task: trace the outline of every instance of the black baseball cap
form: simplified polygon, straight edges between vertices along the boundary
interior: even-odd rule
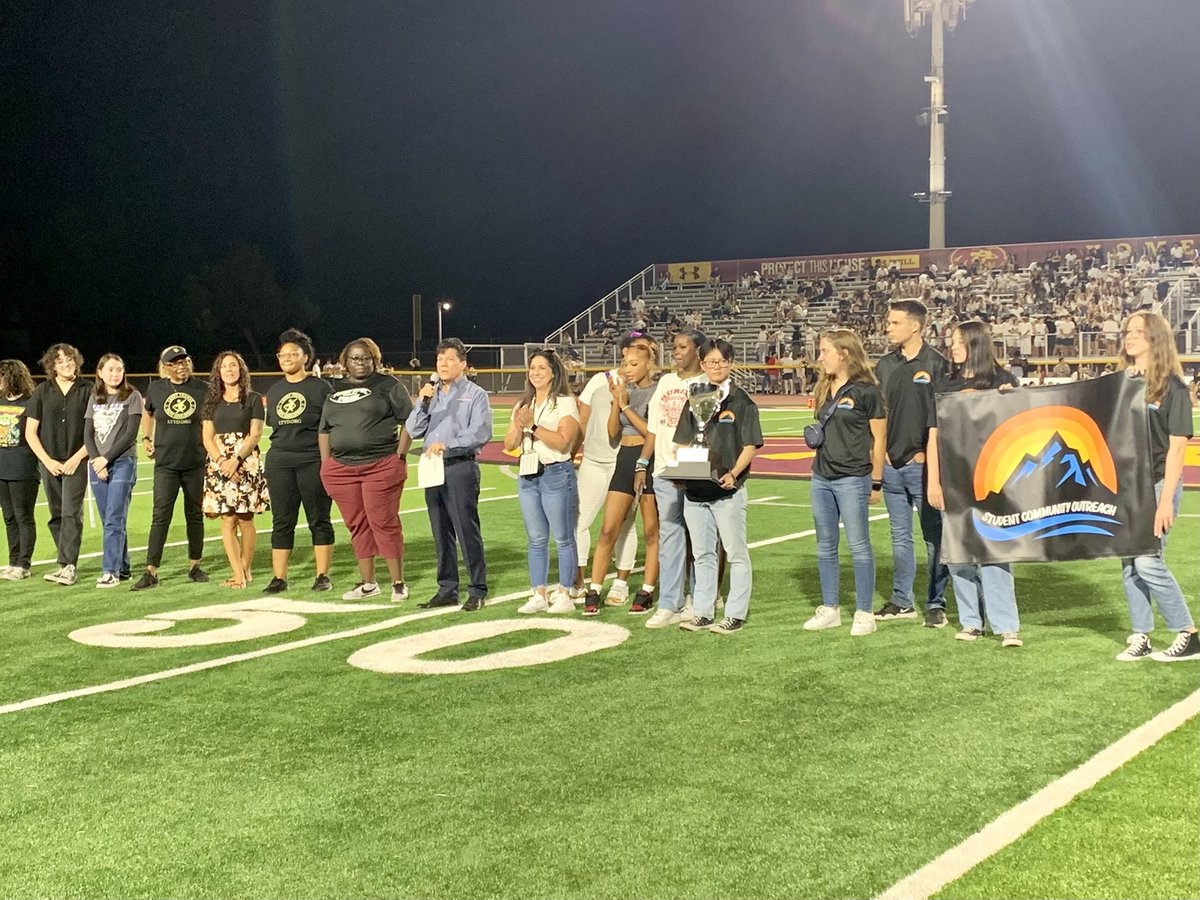
[[[163,350],[160,356],[160,363],[167,364],[181,360],[190,358],[190,355],[186,349],[179,345],[172,345]]]

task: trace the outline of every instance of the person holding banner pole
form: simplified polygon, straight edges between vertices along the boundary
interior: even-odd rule
[[[1123,331],[1123,348],[1117,366],[1132,375],[1145,375],[1146,399],[1149,407],[1150,443],[1157,506],[1154,522],[1154,535],[1161,540],[1162,550],[1159,554],[1122,559],[1122,576],[1133,628],[1125,649],[1115,659],[1128,663],[1148,657],[1161,662],[1200,660],[1200,638],[1180,586],[1163,559],[1169,531],[1174,523],[1182,496],[1182,472],[1187,441],[1193,434],[1190,403],[1170,324],[1162,315],[1150,312],[1136,312],[1127,319]],[[1155,601],[1168,628],[1178,634],[1167,650],[1152,652],[1149,636],[1155,625],[1151,600]]]
[[[812,468],[812,504],[817,543],[817,564],[823,602],[803,627],[812,632],[841,626],[839,554],[839,519],[852,555],[855,580],[856,608],[850,633],[857,637],[877,631],[872,605],[876,576],[875,562],[869,534],[868,505],[880,502],[886,439],[886,415],[883,397],[857,333],[834,328],[819,339],[819,361],[824,371],[815,388],[814,403],[821,434],[812,434],[813,426],[806,428],[806,441],[818,450]]]
[[[1001,635],[1003,647],[1021,647],[1019,617],[1011,568],[1008,564],[961,564],[948,566],[957,604],[961,629],[955,638],[965,641],[973,641],[983,636],[985,616],[994,634]],[[1005,390],[1018,386],[1017,379],[1001,366],[996,357],[991,331],[984,322],[973,320],[962,323],[952,331],[950,349],[952,368],[943,392]],[[927,449],[928,483],[927,491],[930,504],[939,511],[945,510],[945,499],[942,487],[936,408],[935,404],[930,407],[929,434]]]

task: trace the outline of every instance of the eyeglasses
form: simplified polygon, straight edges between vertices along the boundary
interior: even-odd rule
[[[729,367],[733,365],[732,360],[718,359],[716,360],[704,360],[702,363],[703,366],[709,368],[716,368]]]
[[[347,361],[352,363],[361,364],[370,363],[374,361],[372,356],[353,355],[355,356],[348,356]]]

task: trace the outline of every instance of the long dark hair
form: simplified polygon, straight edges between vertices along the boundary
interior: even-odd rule
[[[247,365],[243,357],[234,350],[224,350],[217,354],[213,364],[209,379],[205,398],[201,408],[201,419],[211,420],[218,404],[223,400],[224,384],[220,375],[220,366],[227,357],[235,357],[240,369],[240,376],[238,384],[239,392],[238,403],[245,407],[250,390],[251,383]]]
[[[113,353],[107,353],[100,358],[96,367],[96,378],[93,396],[98,402],[105,402],[109,396],[107,386],[101,377],[100,372],[108,361],[115,360],[120,362],[124,371],[125,363],[122,357]],[[126,400],[134,391],[133,386],[129,383],[127,373],[124,373],[122,381],[116,392],[116,397],[119,402]]]
[[[557,354],[550,348],[533,350],[529,355],[528,361],[532,362],[535,358],[540,357],[546,361],[552,372],[552,380],[549,387],[548,400],[550,408],[554,408],[558,398],[564,396],[573,396],[573,394],[565,368]],[[535,391],[527,376],[524,393],[518,405],[533,407],[534,403]]]
[[[956,325],[954,331],[958,332],[967,352],[966,358],[961,365],[952,365],[950,378],[964,381],[966,387],[988,389],[996,386],[998,374],[1002,367],[996,357],[992,334],[989,325],[979,320],[969,320]]]
[[[0,360],[0,390],[5,395],[12,394],[18,398],[30,396],[33,392],[34,385],[30,371],[22,361],[15,359]]]

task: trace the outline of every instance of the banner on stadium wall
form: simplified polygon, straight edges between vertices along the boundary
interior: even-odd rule
[[[939,250],[908,250],[867,253],[783,257],[662,264],[655,265],[655,280],[661,280],[665,274],[673,285],[705,283],[714,273],[722,283],[735,283],[756,271],[766,280],[787,276],[802,279],[834,277],[846,269],[852,274],[871,272],[880,265],[896,265],[902,274],[914,274],[933,263],[943,270],[960,265],[968,267],[976,261],[984,271],[999,269],[1011,261],[1019,267],[1026,267],[1035,260],[1043,260],[1049,254],[1063,254],[1071,248],[1082,256],[1097,254],[1105,261],[1110,255],[1135,261],[1144,251],[1153,254],[1178,242],[1182,246],[1186,259],[1190,259],[1193,250],[1200,246],[1200,234],[1187,234],[1107,239],[958,247]]]
[[[945,508],[941,556],[946,563],[1041,562],[1152,555],[1161,549],[1153,533],[1155,502],[1150,462],[1148,417],[1143,381],[1118,373],[1087,381],[1004,392],[993,391],[940,394],[937,398],[938,443]]]

